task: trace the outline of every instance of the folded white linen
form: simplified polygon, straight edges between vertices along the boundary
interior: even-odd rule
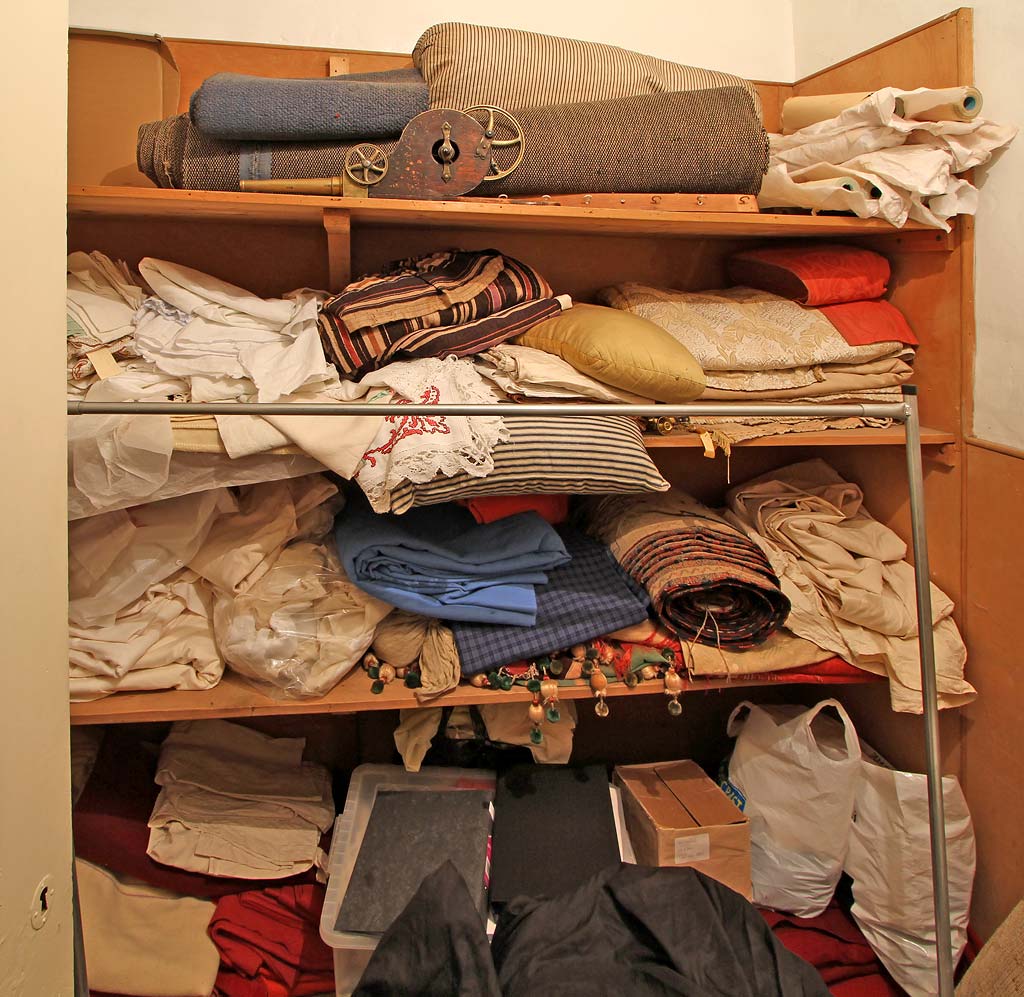
[[[142,597],[119,613],[112,623],[92,627],[70,624],[69,629],[70,689],[72,702],[89,701],[117,691],[159,689],[202,690],[211,688],[219,682],[224,668],[214,637],[212,614],[212,595],[192,571],[183,570],[165,582],[150,587]]]
[[[495,384],[508,396],[559,399],[588,399],[616,403],[650,403],[651,400],[605,384],[583,373],[558,356],[533,348],[505,342],[474,357],[476,367],[480,374]]]
[[[956,214],[976,212],[978,191],[958,174],[988,161],[995,151],[1013,141],[1018,129],[978,118],[967,121],[921,121],[899,117],[896,100],[930,92],[925,87],[911,92],[885,87],[831,119],[812,124],[789,135],[770,135],[770,163],[758,198],[762,208],[795,206],[821,210],[849,210],[861,217],[882,217],[899,228],[909,219],[949,231],[948,219]],[[856,190],[842,190],[843,176],[857,180]]]
[[[158,296],[190,316],[184,327],[173,319],[152,313],[139,323],[136,338],[143,355],[165,372],[181,377],[240,382],[236,394],[245,393],[247,381],[254,385],[259,402],[273,402],[309,384],[335,383],[338,375],[324,357],[317,330],[317,307],[324,293],[304,288],[282,298],[264,299],[244,289],[201,272],[166,261],[147,258],[140,262],[140,271]]]
[[[124,263],[115,263],[102,253],[95,251],[91,253],[73,252],[67,256],[67,313],[81,331],[94,339],[98,347],[132,333],[133,315],[141,304],[145,295],[143,289],[136,284]]]

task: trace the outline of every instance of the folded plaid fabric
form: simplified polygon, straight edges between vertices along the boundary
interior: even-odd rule
[[[464,676],[486,671],[517,660],[534,658],[645,620],[649,601],[646,593],[618,564],[606,546],[573,530],[563,529],[559,532],[572,561],[550,571],[548,583],[536,588],[537,622],[530,628],[459,622],[453,623],[452,627]]]
[[[534,269],[495,250],[471,251],[453,250],[395,263],[384,271],[351,284],[323,304],[320,317],[320,334],[325,353],[342,375],[352,377],[400,357],[463,356],[481,352],[524,332],[561,309],[548,283]]]
[[[659,619],[669,629],[685,640],[737,650],[759,646],[784,623],[791,607],[765,555],[751,540],[709,509],[682,492],[672,491],[658,495],[611,496],[589,501],[583,513],[590,533],[608,544],[622,568],[646,588]]]

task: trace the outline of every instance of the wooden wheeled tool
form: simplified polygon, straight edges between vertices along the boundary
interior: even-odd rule
[[[462,111],[440,108],[421,113],[409,122],[391,154],[373,143],[361,143],[351,148],[345,158],[343,175],[337,177],[287,180],[253,180],[240,182],[240,190],[254,192],[320,194],[338,196],[410,199],[447,200],[473,190],[485,183],[506,177],[522,163],[525,150],[525,138],[522,127],[512,115],[497,106],[481,105]]]

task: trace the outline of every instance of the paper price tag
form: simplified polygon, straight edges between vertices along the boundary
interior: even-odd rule
[[[674,844],[675,858],[675,865],[688,864],[707,860],[710,856],[710,838],[708,833],[686,836],[675,838]]]

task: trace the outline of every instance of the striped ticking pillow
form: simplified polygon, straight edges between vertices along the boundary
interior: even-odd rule
[[[758,91],[753,84],[732,74],[678,64],[614,46],[513,29],[451,22],[432,25],[423,33],[413,50],[413,61],[429,86],[431,107],[465,108],[483,104],[497,105],[509,111],[546,105],[610,100],[624,97],[722,87],[743,87],[751,96],[759,118],[761,110]],[[494,67],[515,67],[509,71],[497,72]]]
[[[543,494],[617,494],[669,490],[670,484],[663,478],[647,452],[637,422],[626,416],[557,417],[540,415],[509,418],[506,423],[512,439],[494,448],[494,470],[484,478],[463,473],[450,477],[437,477],[425,483],[404,482],[391,492],[391,512],[402,513],[415,506],[439,504],[464,498],[492,495]]]

